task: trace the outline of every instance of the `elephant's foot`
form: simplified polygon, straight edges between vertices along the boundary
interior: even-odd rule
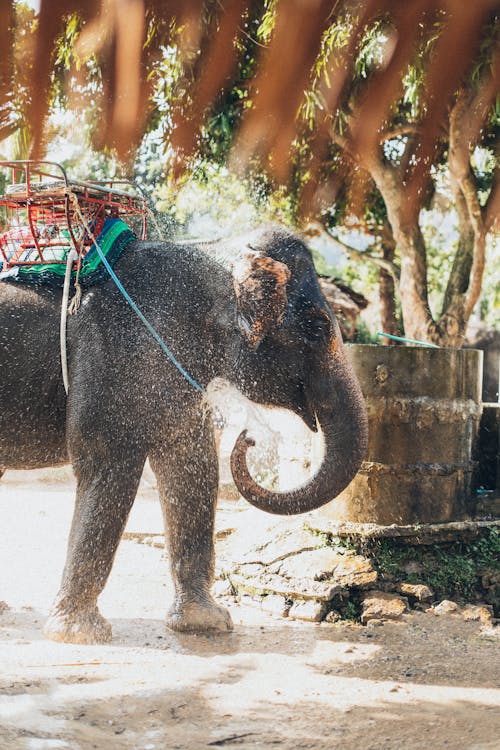
[[[167,615],[166,623],[168,627],[175,631],[190,632],[226,632],[233,629],[233,624],[228,611],[214,602],[211,598],[208,597],[202,601],[190,600],[176,600]]]
[[[79,644],[101,644],[111,642],[112,632],[111,626],[95,607],[83,610],[67,612],[55,607],[45,624],[44,631],[45,636],[55,641]]]

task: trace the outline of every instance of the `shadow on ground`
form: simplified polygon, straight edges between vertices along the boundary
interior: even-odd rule
[[[357,626],[285,623],[258,612],[235,608],[236,631],[226,636],[199,636],[168,633],[160,619],[113,619],[114,641],[108,646],[80,646],[52,643],[41,638],[42,612],[13,609],[0,617],[0,648],[2,672],[0,679],[0,748],[11,750],[116,748],[144,750],[207,748],[211,747],[362,748],[369,750],[413,750],[426,747],[496,750],[500,728],[497,652],[498,641],[480,636],[478,625],[413,613],[405,623],[370,629]]]

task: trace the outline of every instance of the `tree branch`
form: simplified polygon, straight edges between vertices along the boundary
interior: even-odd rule
[[[493,181],[489,196],[483,209],[483,217],[485,229],[486,232],[494,231],[495,232],[500,232],[500,169],[497,167],[494,174]]]
[[[418,133],[420,129],[417,124],[406,123],[408,124],[403,124],[392,129],[381,133],[379,141],[381,145],[386,141],[396,138],[400,136],[410,135],[414,135]]]
[[[304,231],[305,236],[319,236],[340,247],[352,258],[359,260],[371,262],[384,270],[394,279],[395,283],[398,283],[399,277],[399,269],[396,264],[383,258],[373,255],[366,251],[361,251],[349,245],[330,234],[324,225],[318,221],[308,223]]]
[[[453,299],[463,295],[464,314],[466,321],[480,295],[485,263],[485,244],[486,230],[481,206],[479,202],[476,181],[470,162],[471,144],[469,133],[466,123],[469,115],[470,93],[462,91],[450,113],[448,163],[452,187],[455,197],[459,219],[461,239],[445,296],[445,301],[453,305]],[[459,210],[461,201],[465,210]]]
[[[352,152],[350,148],[351,144],[348,138],[336,132],[335,128],[332,125],[329,129],[329,134],[333,142],[349,155],[351,158],[355,159],[356,155]]]

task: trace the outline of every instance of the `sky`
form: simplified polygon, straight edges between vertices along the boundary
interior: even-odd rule
[[[40,0],[24,0],[24,2],[38,12],[40,7]]]

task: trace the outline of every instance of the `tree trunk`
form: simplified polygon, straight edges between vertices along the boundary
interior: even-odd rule
[[[401,257],[401,269],[399,291],[405,335],[410,338],[437,343],[435,339],[439,337],[428,303],[426,246],[417,219],[409,223],[405,214],[403,200],[405,187],[400,169],[385,164],[378,160],[370,164],[370,172],[384,200],[395,243]]]
[[[478,198],[474,176],[471,169],[469,144],[460,139],[460,125],[462,121],[458,111],[451,117],[450,132],[449,166],[459,225],[459,244],[446,290],[442,311],[437,322],[433,319],[428,300],[427,265],[425,242],[417,218],[410,222],[402,209],[405,186],[401,170],[378,161],[369,165],[370,172],[383,197],[396,245],[401,257],[401,271],[399,288],[405,336],[446,347],[460,347],[463,343],[469,318],[480,294],[485,257],[486,228]]]
[[[467,132],[465,125],[471,104],[469,96],[462,92],[450,114],[450,138],[448,154],[448,163],[454,202],[457,213],[459,232],[459,241],[445,293],[440,321],[452,321],[457,330],[454,345],[461,346],[464,341],[469,318],[480,295],[484,270],[487,227],[484,218],[485,212],[479,202],[476,180],[470,164],[471,144],[466,136]]]
[[[400,333],[396,310],[395,289],[394,277],[384,269],[380,269],[379,274],[379,295],[381,319],[381,327],[383,332],[396,336],[400,335]],[[387,227],[382,240],[383,259],[393,264],[395,256],[395,242],[389,227]],[[390,343],[390,339],[382,339],[381,343],[386,344]]]

